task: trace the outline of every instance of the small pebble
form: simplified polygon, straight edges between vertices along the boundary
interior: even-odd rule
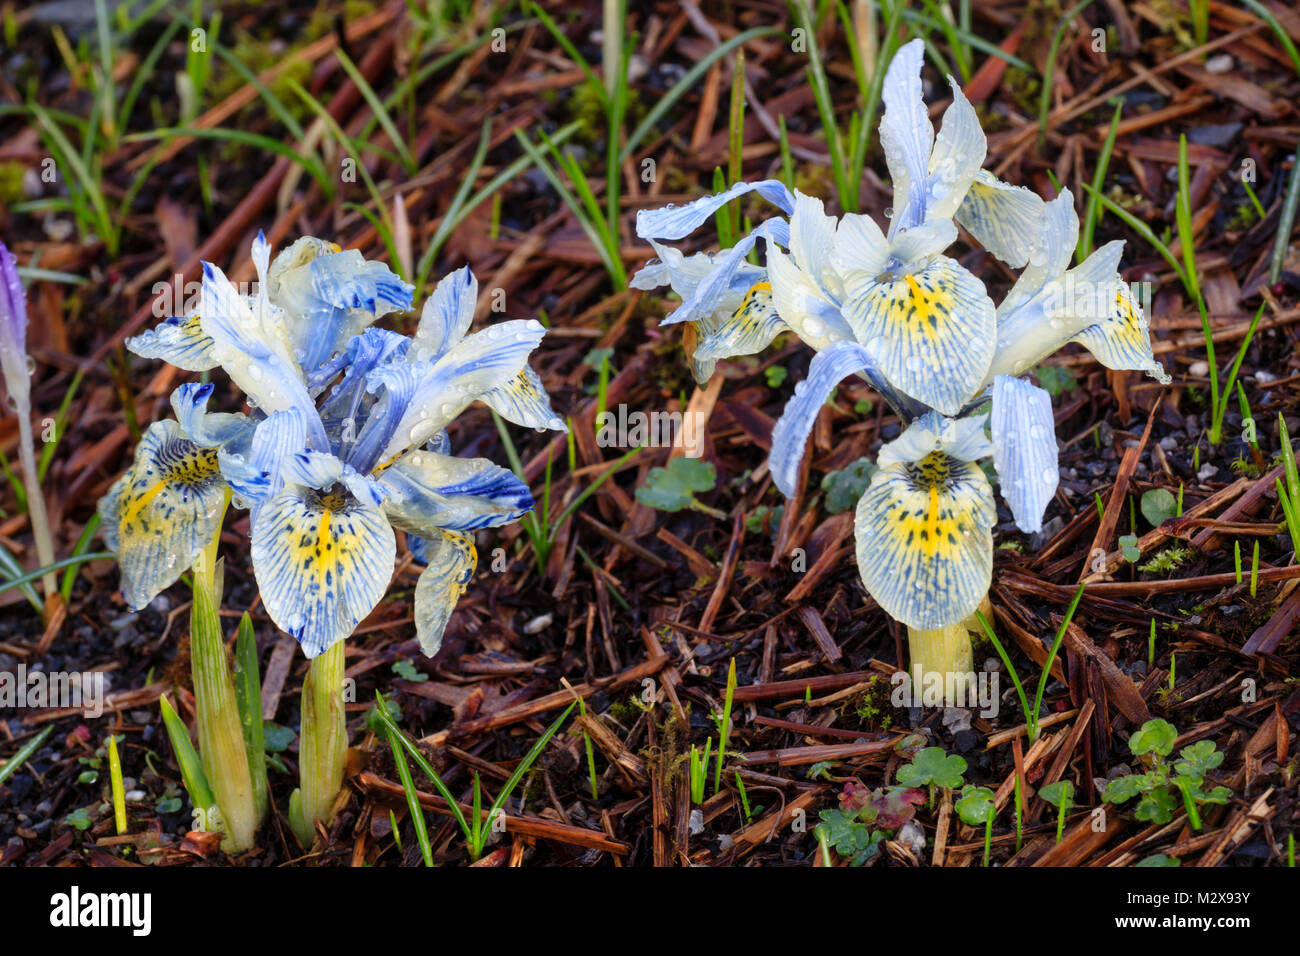
[[[1190,377],[1204,377],[1208,375],[1209,371],[1208,362],[1201,360],[1192,363],[1187,370]]]
[[[1231,55],[1224,53],[1212,57],[1206,61],[1205,66],[1206,72],[1213,74],[1225,74],[1231,71],[1234,66],[1234,59]]]

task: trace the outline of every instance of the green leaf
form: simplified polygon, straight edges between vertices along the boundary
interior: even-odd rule
[[[897,773],[897,782],[908,787],[937,786],[954,789],[962,786],[964,772],[967,768],[966,760],[957,755],[948,755],[941,747],[929,747],[920,751],[910,764],[900,767]]]
[[[158,800],[155,806],[156,812],[160,814],[168,814],[175,813],[180,811],[183,803],[179,796],[170,796]]]
[[[1162,719],[1154,719],[1144,723],[1142,727],[1130,737],[1129,746],[1132,753],[1136,756],[1142,756],[1153,752],[1163,757],[1171,753],[1177,737],[1177,732],[1173,725]]]
[[[1167,789],[1162,787],[1148,791],[1137,804],[1134,813],[1136,819],[1156,823],[1168,823],[1172,818],[1172,813],[1177,805],[1177,801],[1174,795]]]
[[[849,861],[851,866],[860,866],[876,854],[885,835],[878,831],[873,831],[857,820],[855,812],[835,809],[821,811],[819,815],[822,821],[817,827],[826,842],[833,846],[838,854]]]
[[[695,505],[694,493],[710,491],[716,484],[716,472],[713,465],[700,459],[682,456],[671,460],[666,468],[653,468],[648,474],[644,485],[636,489],[636,497],[642,503],[659,510],[676,512]]]
[[[1164,488],[1157,488],[1146,491],[1142,496],[1140,506],[1143,515],[1153,527],[1159,527],[1164,521],[1177,515],[1177,503],[1174,495],[1168,490]]]
[[[822,478],[821,487],[826,494],[826,510],[831,514],[838,514],[854,508],[869,486],[876,467],[869,457],[862,457],[842,469],[828,473]]]
[[[773,365],[766,368],[764,373],[766,382],[769,387],[773,389],[779,388],[788,379],[788,371],[784,366],[778,365]]]
[[[1134,865],[1137,867],[1178,867],[1182,864],[1180,860],[1163,853],[1158,853],[1147,857]]]
[[[1061,780],[1043,787],[1038,791],[1038,795],[1049,804],[1060,808],[1063,804],[1068,807],[1073,805],[1073,799],[1075,790],[1073,782],[1069,780]]]
[[[270,722],[264,722],[264,739],[266,751],[270,753],[279,753],[287,749],[292,743],[295,735],[293,729]]]
[[[1058,397],[1065,392],[1074,390],[1078,384],[1077,378],[1070,368],[1052,365],[1041,365],[1034,370],[1034,374],[1042,388],[1048,392],[1053,397]]]
[[[1201,778],[1224,762],[1225,755],[1219,751],[1212,740],[1200,740],[1179,751],[1181,759],[1175,765],[1175,772],[1184,776]]]
[[[1119,537],[1120,550],[1125,560],[1132,564],[1137,562],[1141,556],[1141,551],[1138,546],[1138,536],[1130,534]]]
[[[1103,803],[1124,803],[1141,793],[1145,791],[1146,774],[1129,774],[1114,779],[1108,782],[1103,795]]]
[[[393,673],[407,681],[419,683],[428,680],[428,676],[420,671],[414,666],[413,662],[407,659],[403,659],[393,664],[392,669]]]
[[[72,826],[79,831],[84,831],[91,827],[93,823],[89,808],[83,807],[75,810],[67,815],[64,820],[65,824]]]
[[[961,797],[954,803],[954,809],[965,823],[972,826],[982,826],[987,824],[996,813],[993,791],[987,787],[967,785],[962,788]]]

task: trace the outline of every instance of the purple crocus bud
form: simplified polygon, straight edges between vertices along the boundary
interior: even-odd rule
[[[27,316],[25,295],[17,270],[16,260],[4,244],[0,241],[0,370],[3,374],[7,391],[12,401],[18,401],[20,397],[26,398],[30,391],[30,375],[26,350]]]

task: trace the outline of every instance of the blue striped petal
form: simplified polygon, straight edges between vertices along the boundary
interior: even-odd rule
[[[378,460],[386,461],[408,449],[422,444],[457,416],[472,402],[481,398],[491,389],[507,383],[524,368],[528,356],[545,335],[545,329],[535,320],[515,320],[496,324],[466,337],[435,362],[411,365],[419,377],[414,389],[396,421],[389,430],[389,436]],[[395,407],[386,412],[389,416],[398,412]],[[370,469],[357,466],[363,474]]]
[[[955,415],[982,384],[994,352],[996,333],[995,309],[981,282],[953,260],[937,255],[921,268],[898,276],[887,274],[866,286],[858,297],[850,301],[844,311],[857,339],[872,348],[883,376],[900,391],[946,414]]]
[[[168,317],[157,326],[138,335],[125,339],[125,345],[130,351],[144,358],[159,359],[179,368],[197,372],[210,370],[218,364],[211,352],[212,339],[203,331],[199,313],[185,317]]]
[[[214,384],[185,383],[174,390],[171,396],[171,402],[176,418],[185,437],[203,447],[214,448],[241,443],[250,437],[254,428],[254,422],[244,414],[210,413],[205,410],[214,389]]]
[[[358,498],[340,484],[325,491],[287,484],[253,517],[251,555],[261,598],[274,623],[299,641],[307,658],[314,658],[337,641],[346,638],[382,599],[393,573],[396,550],[394,531],[377,504]]]
[[[867,591],[887,614],[915,629],[932,630],[955,624],[970,616],[989,590],[992,564],[992,526],[997,517],[992,492],[981,468],[975,463],[958,461],[936,450],[917,463],[895,462],[880,468],[857,506],[855,522],[858,569]]]
[[[728,296],[733,292],[737,277],[753,269],[745,259],[760,237],[787,246],[790,240],[788,223],[780,219],[770,219],[757,227],[733,246],[718,253],[712,258],[712,269],[674,311],[662,321],[661,326],[687,321],[697,321],[702,317],[711,315],[726,305]]]
[[[417,582],[414,598],[414,615],[418,639],[424,654],[432,658],[439,650],[447,623],[460,597],[464,592],[476,568],[477,556],[472,537],[450,532],[436,532],[424,549],[424,559],[427,565]]]
[[[568,432],[566,424],[552,409],[550,399],[538,374],[526,364],[519,373],[504,384],[491,389],[484,394],[483,401],[505,419],[515,424],[540,430],[546,429]]]
[[[953,217],[962,203],[972,183],[979,173],[987,152],[987,142],[976,112],[955,80],[948,76],[954,102],[946,110],[928,162],[926,219]]]
[[[401,362],[409,351],[410,339],[393,332],[372,327],[350,341],[342,356],[342,376],[333,387],[327,399],[321,404],[319,413],[330,439],[331,448],[335,455],[346,460],[358,438],[368,411],[367,403],[370,387],[370,372],[382,366]]]
[[[201,310],[203,330],[213,339],[212,354],[249,399],[267,414],[293,408],[302,414],[310,443],[322,451],[329,446],[324,429],[278,318],[264,296],[259,294],[252,306],[239,294],[220,269],[205,261]],[[254,260],[264,275],[264,251],[254,244]]]
[[[185,438],[177,421],[165,420],[150,425],[137,447],[132,467],[115,482],[98,506],[106,544],[118,554],[123,595],[129,607],[140,610],[188,569],[201,550],[209,544],[219,528],[225,509],[226,485],[219,471],[216,449],[201,446]]]
[[[955,213],[955,218],[986,250],[1013,268],[1023,268],[1029,260],[1032,245],[1044,205],[1042,198],[1028,188],[1007,184],[984,170],[980,170]]]
[[[307,372],[316,369],[346,347],[347,342],[380,317],[392,311],[410,311],[413,287],[401,280],[384,263],[366,260],[359,250],[328,251],[329,246],[309,237],[307,243],[301,240],[279,257],[267,277],[271,302],[285,311],[294,352]]]
[[[1058,454],[1051,398],[1046,391],[1018,378],[997,375],[993,385],[991,422],[995,464],[1003,497],[1010,507],[1019,528],[1028,533],[1041,531],[1043,515],[1059,484]]]
[[[669,206],[658,209],[638,211],[636,230],[638,237],[671,240],[681,239],[699,227],[731,200],[753,191],[788,214],[794,210],[794,198],[785,185],[778,180],[765,180],[752,183],[739,183],[720,193],[698,199],[681,206]]]
[[[413,451],[403,456],[378,476],[377,481],[385,493],[384,509],[395,528],[431,538],[437,529],[464,532],[499,526],[518,519],[532,509],[534,502],[528,487],[511,472],[483,458],[464,459],[428,451]]]
[[[279,490],[283,483],[280,474],[280,465],[306,448],[306,429],[300,414],[295,408],[272,414],[258,423],[247,448],[221,448],[218,457],[222,474],[232,489],[236,506],[249,509],[254,516],[263,502]]]
[[[773,428],[769,467],[775,485],[788,498],[796,493],[800,465],[807,440],[819,412],[830,392],[843,379],[854,372],[875,368],[875,358],[865,347],[855,341],[839,341],[816,353],[811,362],[807,379],[798,384],[781,417]]]
[[[425,304],[412,344],[410,355],[413,361],[435,361],[466,335],[473,320],[478,294],[477,279],[468,267],[462,267],[441,280]]]
[[[920,74],[924,55],[924,41],[916,38],[900,48],[889,65],[882,87],[882,99],[886,108],[880,123],[880,139],[893,185],[895,203],[889,233],[891,240],[897,231],[917,225],[925,219],[928,187],[928,165],[934,138],[934,132],[924,101]]]

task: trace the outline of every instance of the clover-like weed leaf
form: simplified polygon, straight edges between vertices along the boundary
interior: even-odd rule
[[[1064,806],[1068,808],[1073,805],[1073,800],[1075,789],[1071,780],[1060,780],[1056,782],[1043,787],[1038,791],[1038,795],[1049,804],[1058,807]]]
[[[1112,803],[1124,803],[1148,789],[1147,774],[1129,774],[1109,780],[1103,795],[1103,802]]]
[[[900,767],[897,773],[898,783],[908,787],[937,786],[955,789],[962,786],[963,776],[967,766],[966,761],[958,755],[949,755],[941,747],[927,747],[919,752],[910,764]]]
[[[856,813],[867,806],[871,799],[872,790],[854,779],[846,782],[843,790],[839,795],[840,809]]]
[[[821,487],[826,494],[826,510],[831,514],[838,514],[854,508],[869,486],[876,467],[868,457],[861,457],[844,468],[827,473],[822,480]]]
[[[1177,515],[1177,503],[1175,497],[1169,490],[1162,488],[1156,488],[1147,491],[1142,495],[1140,508],[1144,516],[1153,527],[1158,527],[1166,520]]]
[[[687,508],[702,508],[694,497],[695,493],[710,491],[716,485],[716,472],[712,464],[697,458],[679,457],[671,460],[666,468],[653,467],[647,476],[644,485],[636,489],[636,497],[642,503],[662,511],[677,512]]]
[[[1172,813],[1177,805],[1177,801],[1175,797],[1167,788],[1159,787],[1150,790],[1144,794],[1135,807],[1134,813],[1135,819],[1156,823],[1168,823],[1172,818]]]
[[[961,797],[954,803],[954,808],[962,820],[968,825],[975,826],[987,824],[996,813],[993,791],[986,787],[967,784],[962,788]]]
[[[1177,736],[1177,732],[1173,725],[1162,719],[1157,718],[1146,722],[1130,737],[1129,746],[1132,753],[1137,757],[1152,753],[1165,757],[1172,752]]]
[[[859,821],[853,811],[831,809],[820,811],[821,822],[817,828],[828,843],[835,848],[837,854],[849,861],[851,866],[860,866],[876,854],[884,837],[883,833],[871,830]]]
[[[870,802],[866,812],[874,812],[874,821],[877,826],[883,829],[893,830],[903,826],[915,816],[916,807],[925,802],[925,792],[919,789],[903,787],[879,788],[872,792]]]
[[[1200,740],[1180,750],[1180,759],[1175,765],[1175,770],[1179,775],[1202,778],[1210,771],[1222,764],[1225,755],[1217,750],[1216,744],[1209,740]]]
[[[1125,560],[1132,564],[1137,562],[1141,556],[1141,551],[1138,545],[1138,539],[1136,535],[1123,535],[1119,539],[1120,550]]]

